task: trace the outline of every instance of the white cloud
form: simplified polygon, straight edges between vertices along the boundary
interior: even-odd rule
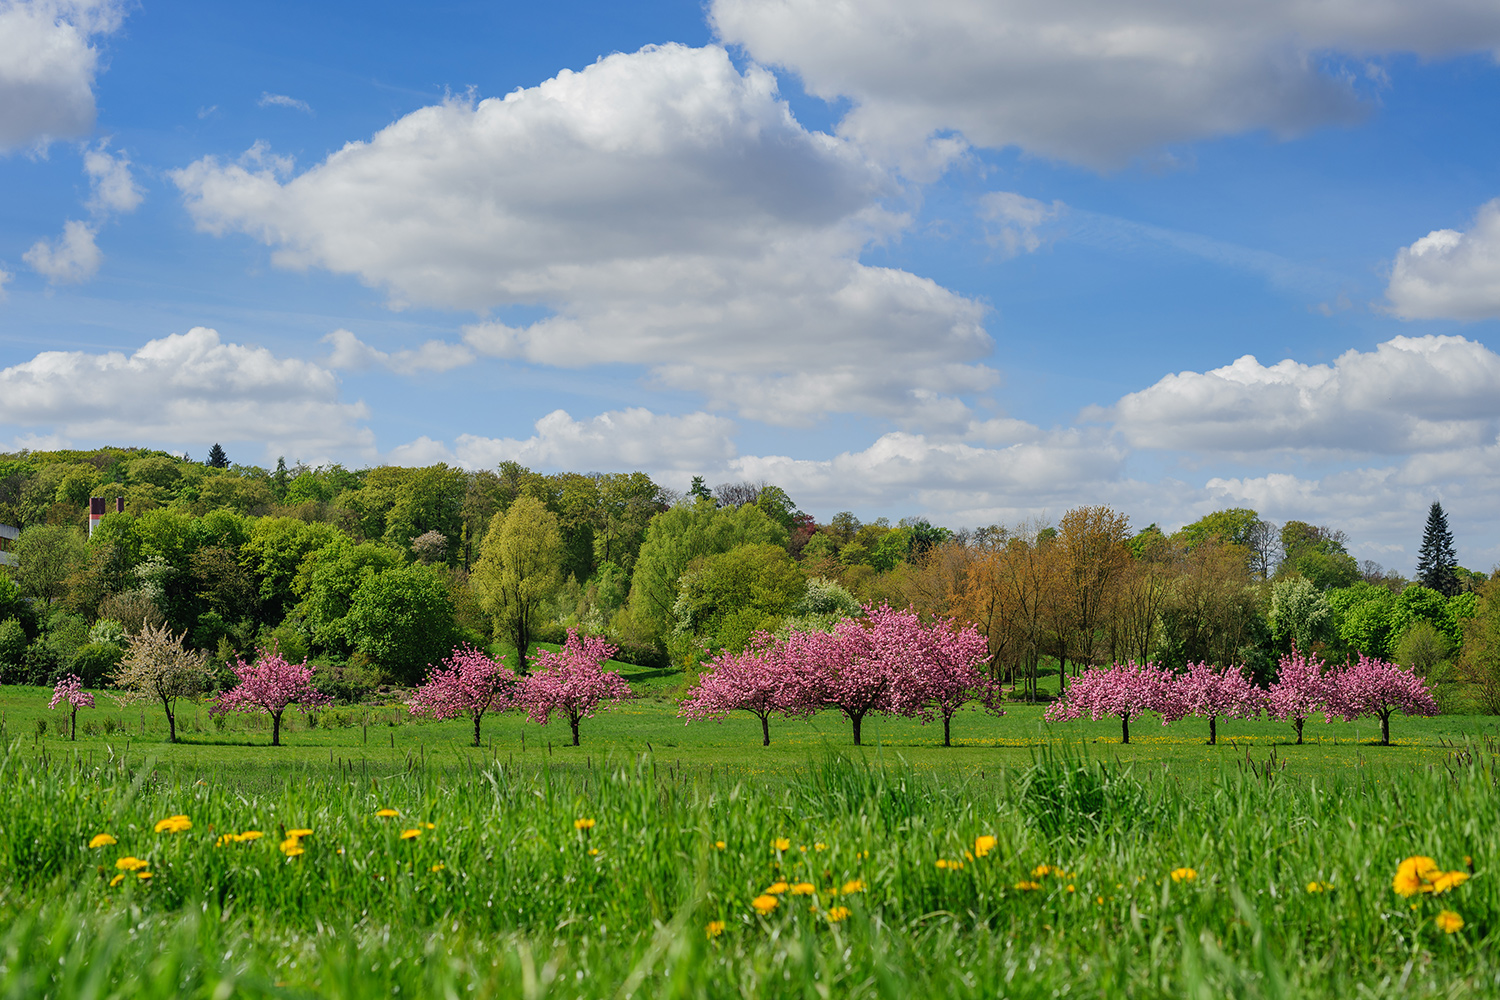
[[[98,216],[114,213],[130,213],[140,205],[144,196],[131,175],[131,162],[123,153],[114,156],[108,152],[107,141],[102,141],[95,147],[84,151],[84,165],[91,184],[91,196],[86,206]]]
[[[1145,448],[1248,452],[1276,449],[1331,450],[1357,454],[1399,454],[1457,448],[1494,441],[1500,422],[1500,357],[1481,344],[1454,336],[1395,337],[1369,352],[1347,351],[1331,364],[1307,365],[1287,359],[1267,367],[1249,355],[1216,370],[1168,375],[1149,388],[1126,396],[1108,410],[1089,410],[1088,417],[1114,419],[1116,429],[1133,445]]]
[[[9,282],[14,278],[14,274],[0,267],[0,303],[6,302],[8,295],[5,286]]]
[[[1049,204],[1013,192],[990,192],[980,197],[979,214],[981,219],[992,224],[987,230],[987,238],[991,245],[1002,248],[1008,256],[1035,252],[1043,245],[1037,230],[1047,223],[1055,220],[1066,211],[1066,206],[1059,200]]]
[[[284,107],[303,112],[310,115],[314,114],[312,107],[305,101],[285,95],[264,92],[257,103],[262,108],[275,106]],[[205,116],[200,113],[200,118]]]
[[[95,121],[93,84],[100,56],[91,39],[117,30],[123,16],[123,5],[117,0],[0,0],[0,152],[26,148],[44,149],[54,139],[87,135]]]
[[[935,136],[951,145],[954,130],[978,147],[1009,147],[1098,167],[1115,166],[1164,144],[1263,129],[1282,136],[1359,117],[1364,107],[1343,61],[1401,52],[1431,57],[1493,50],[1500,46],[1500,8],[1480,0],[1432,0],[1421,5],[1393,0],[1255,0],[1230,4],[1172,0],[927,0],[921,4],[902,0],[712,0],[709,16],[721,38],[766,64],[783,66],[800,75],[808,91],[826,99],[849,98],[854,104],[839,132],[899,161]]]
[[[420,372],[444,372],[474,361],[474,353],[467,347],[435,340],[426,342],[419,349],[383,352],[366,344],[348,330],[339,329],[323,338],[323,342],[332,344],[333,350],[326,363],[333,369],[365,370],[374,367],[382,367],[398,374],[414,374]]]
[[[681,416],[660,415],[640,407],[604,413],[581,422],[559,408],[536,422],[534,436],[525,439],[491,438],[468,434],[458,437],[451,447],[425,437],[393,449],[387,460],[400,463],[423,464],[444,461],[470,468],[491,468],[506,459],[533,467],[579,471],[645,470],[655,472],[695,472],[721,466],[735,454],[732,421],[708,413],[692,413]]]
[[[97,272],[103,257],[95,242],[97,229],[81,221],[69,220],[65,222],[62,236],[56,241],[39,240],[23,254],[23,260],[53,284],[72,284],[87,281]]]
[[[1481,206],[1472,227],[1466,232],[1449,229],[1435,230],[1397,253],[1386,293],[1393,313],[1406,319],[1443,318],[1470,320],[1500,317],[1500,198]]]
[[[711,406],[798,425],[829,411],[872,412],[910,422],[943,419],[964,408],[953,397],[994,380],[977,362],[991,350],[980,304],[904,271],[862,266],[856,257],[864,246],[897,233],[907,220],[883,208],[883,198],[899,193],[889,176],[840,139],[802,129],[778,97],[774,77],[757,68],[738,73],[722,49],[667,45],[609,57],[504,98],[423,108],[297,176],[259,147],[238,165],[206,157],[173,175],[199,227],[210,232],[245,231],[275,248],[272,260],[287,268],[323,267],[387,289],[395,305],[410,303],[479,311],[513,305],[542,306],[552,314],[526,326],[481,321],[466,330],[466,343],[482,353],[562,366],[614,363],[644,366],[659,383],[706,392]],[[828,376],[821,395],[800,392],[806,371]]]
[[[308,459],[372,452],[373,437],[359,422],[369,416],[363,404],[340,403],[338,380],[333,372],[307,361],[278,358],[265,349],[223,342],[216,331],[199,327],[148,342],[133,354],[50,351],[0,371],[0,424],[43,429],[40,433],[101,442],[117,440],[124,427],[134,439],[197,448],[217,440],[266,442],[266,455],[298,455]]]

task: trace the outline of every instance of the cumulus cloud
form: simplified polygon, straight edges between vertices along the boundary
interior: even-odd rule
[[[991,245],[1002,249],[1008,257],[1024,253],[1033,253],[1041,247],[1043,241],[1036,231],[1047,223],[1055,220],[1066,211],[1066,206],[1058,200],[1049,204],[1012,192],[990,192],[980,197],[979,217],[989,224],[986,236]]]
[[[1472,320],[1500,317],[1500,198],[1481,207],[1471,228],[1465,232],[1449,229],[1436,230],[1397,252],[1386,294],[1394,314],[1408,319],[1437,318]]]
[[[331,371],[307,361],[277,357],[265,349],[223,342],[216,331],[200,327],[150,341],[132,354],[49,351],[0,371],[0,424],[37,428],[69,438],[102,441],[117,439],[123,426],[136,438],[185,446],[246,439],[266,442],[266,454],[295,454],[310,458],[371,452],[373,435],[358,423],[369,416],[363,403],[341,403],[337,378]]]
[[[535,435],[525,439],[495,438],[466,434],[457,438],[452,447],[425,437],[392,450],[389,461],[423,464],[444,461],[472,468],[493,467],[502,461],[516,461],[529,466],[575,470],[644,470],[668,473],[719,467],[735,454],[732,422],[722,417],[701,412],[677,416],[657,414],[643,408],[630,408],[579,421],[560,408],[535,422]]]
[[[123,17],[123,4],[115,0],[0,0],[0,152],[26,148],[44,149],[52,140],[86,135],[93,127],[96,111],[92,89],[100,57],[92,41],[117,29]]]
[[[800,127],[763,69],[736,70],[723,49],[667,45],[610,57],[499,99],[447,103],[413,112],[366,141],[352,143],[300,175],[259,147],[239,164],[204,158],[173,175],[199,227],[212,233],[245,232],[274,247],[273,262],[288,268],[322,267],[388,290],[393,301],[474,311],[519,305],[545,308],[546,318],[520,326],[486,320],[466,329],[467,345],[485,354],[564,366],[616,363],[644,366],[660,384],[704,391],[712,406],[797,425],[830,411],[874,412],[915,423],[963,409],[953,397],[994,379],[978,362],[991,350],[982,305],[908,272],[859,264],[860,249],[901,230],[907,219],[882,207],[898,191],[887,174],[842,140]],[[829,375],[824,395],[806,395],[798,378],[810,370]]]
[[[284,107],[303,112],[310,115],[314,114],[312,107],[305,101],[285,95],[264,92],[257,103],[259,107]]]
[[[1327,449],[1356,453],[1397,454],[1450,449],[1493,442],[1500,427],[1500,357],[1483,345],[1460,336],[1396,337],[1367,352],[1349,350],[1330,364],[1307,365],[1287,359],[1267,367],[1248,354],[1227,366],[1208,371],[1168,375],[1149,388],[1123,397],[1113,408],[1088,412],[1090,417],[1111,419],[1129,444],[1147,448],[1249,452],[1276,449],[1312,450]]]
[[[809,92],[829,100],[848,98],[854,104],[839,133],[898,159],[935,138],[949,144],[955,131],[978,147],[1008,147],[1097,167],[1113,167],[1164,144],[1261,129],[1288,136],[1322,124],[1354,121],[1364,109],[1347,62],[1388,53],[1411,52],[1430,57],[1493,50],[1500,45],[1500,8],[1473,0],[1436,0],[1423,4],[1354,0],[1253,0],[1232,4],[1196,3],[1189,0],[928,0],[920,5],[901,0],[711,0],[710,19],[721,38],[766,64],[783,66],[798,74]]]
[[[113,213],[130,213],[140,205],[144,196],[131,175],[131,162],[125,154],[110,154],[107,141],[101,141],[98,145],[84,151],[84,166],[91,183],[91,196],[86,205],[97,217]]]
[[[426,342],[416,350],[405,349],[392,352],[383,352],[366,344],[350,331],[340,328],[322,339],[332,345],[332,352],[326,363],[332,368],[360,370],[381,367],[399,374],[415,374],[421,372],[440,373],[470,363],[474,358],[474,353],[467,347],[435,340]]]
[[[63,234],[56,241],[39,240],[23,254],[23,260],[52,284],[77,284],[92,278],[98,269],[103,257],[95,241],[97,230],[85,222],[69,219],[64,225]]]

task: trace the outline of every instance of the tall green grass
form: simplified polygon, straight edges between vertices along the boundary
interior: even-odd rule
[[[1105,764],[1043,749],[1026,768],[945,772],[828,753],[783,781],[635,755],[558,768],[431,758],[394,773],[290,778],[261,791],[152,765],[87,767],[67,758],[38,758],[12,751],[0,759],[0,990],[0,996],[809,996],[1455,996],[1500,994],[1496,947],[1500,900],[1491,871],[1500,852],[1500,775],[1490,754],[1461,752],[1432,770],[1357,768],[1328,780],[1293,779],[1261,760],[1225,774],[1183,766]],[[1390,882],[1400,860],[1415,853],[1456,869],[1472,858],[1475,877],[1443,898],[1396,896]],[[811,884],[813,895],[782,894],[766,916],[750,903],[775,882]],[[125,854],[147,860],[152,877],[111,883]],[[1449,936],[1432,920],[1443,907],[1461,914],[1466,926]],[[157,834],[154,823],[177,813],[191,817],[190,831]],[[293,858],[278,849],[288,829],[312,829]],[[259,841],[218,843],[224,833],[265,832]],[[97,833],[111,833],[117,845],[88,848]],[[978,836],[994,836],[995,848],[976,857]]]

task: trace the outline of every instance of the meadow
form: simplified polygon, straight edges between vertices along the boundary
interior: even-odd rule
[[[220,729],[201,706],[185,707],[182,744],[168,745],[156,714],[100,697],[76,743],[57,737],[64,712],[46,712],[46,689],[0,688],[7,749],[0,770],[0,997],[724,996],[853,997],[937,996],[1383,997],[1500,995],[1500,899],[1489,871],[1500,853],[1497,719],[1459,716],[1394,720],[1395,747],[1376,747],[1377,724],[1308,724],[1309,744],[1294,747],[1290,725],[1225,722],[1215,748],[1191,719],[1165,728],[1143,719],[1124,747],[1112,722],[1045,725],[1040,706],[1012,705],[1004,718],[964,711],[946,749],[939,728],[891,718],[867,723],[861,749],[836,714],[772,723],[772,746],[762,749],[755,718],[682,725],[667,694],[674,679],[637,673],[639,697],[584,722],[582,747],[569,747],[565,723],[543,728],[510,714],[486,718],[479,749],[466,722],[412,722],[396,707],[325,710],[314,727],[297,712],[278,749],[254,717],[233,717]],[[1413,854],[1472,877],[1443,893],[1393,891],[1398,865]]]

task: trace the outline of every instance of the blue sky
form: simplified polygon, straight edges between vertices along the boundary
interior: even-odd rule
[[[1358,555],[1410,572],[1430,500],[1445,502],[1464,564],[1485,570],[1500,560],[1500,357],[1490,350],[1500,309],[1500,138],[1491,122],[1500,91],[1500,7],[1463,0],[1418,5],[1255,1],[1220,11],[1180,0],[1034,2],[743,0],[645,4],[202,4],[84,0],[0,0],[0,448],[143,443],[200,456],[217,440],[238,460],[492,464],[510,458],[544,470],[645,469],[667,484],[769,479],[814,514],[921,515],[955,526],[1056,518],[1075,504],[1110,503],[1144,524],[1175,526],[1228,505],[1345,529]]]

